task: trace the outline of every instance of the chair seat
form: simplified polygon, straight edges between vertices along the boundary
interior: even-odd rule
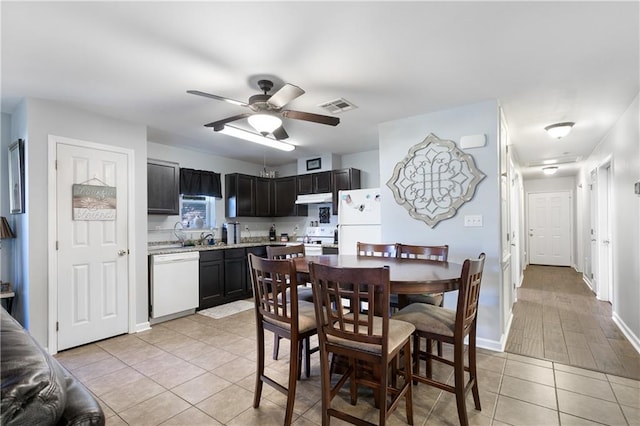
[[[408,322],[393,319],[389,319],[389,326],[388,353],[392,353],[405,342],[405,340],[411,336],[415,330],[415,326]],[[332,343],[351,348],[376,354],[380,354],[382,348],[378,345],[373,345],[340,338],[332,335],[328,335],[327,340]],[[374,317],[373,328],[373,334],[378,335],[382,335],[382,318],[378,317]],[[353,331],[353,327],[344,327],[349,331]],[[344,317],[353,317],[353,314],[349,314]]]
[[[313,303],[300,300],[298,302],[298,323],[299,333],[303,334],[304,333],[317,328],[315,314],[315,308]],[[268,322],[283,328],[290,330],[290,324],[272,319],[265,316],[264,321]],[[289,310],[291,304],[287,304]]]
[[[441,306],[444,298],[443,293],[434,293],[432,294],[422,294],[408,295],[408,299],[409,303],[421,303],[433,305],[437,306]]]
[[[445,336],[453,337],[455,326],[455,318],[456,312],[451,310],[428,304],[418,303],[413,303],[404,308],[392,315],[393,319],[409,322],[414,325],[418,331],[427,332],[438,334]]]

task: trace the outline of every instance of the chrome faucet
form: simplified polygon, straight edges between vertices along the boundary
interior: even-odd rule
[[[200,236],[199,243],[200,245],[204,244],[202,243],[209,238],[214,238],[214,236],[212,233],[208,233],[202,232]]]
[[[184,229],[181,221],[179,221],[174,224],[174,234],[180,243],[181,243],[183,246],[186,239],[186,236],[183,230]]]

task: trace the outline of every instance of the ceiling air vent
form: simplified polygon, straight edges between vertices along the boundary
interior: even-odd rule
[[[319,105],[319,107],[323,108],[333,114],[336,114],[357,108],[354,104],[348,101],[343,98],[339,98]]]

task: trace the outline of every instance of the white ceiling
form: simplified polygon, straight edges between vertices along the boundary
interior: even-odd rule
[[[150,141],[189,147],[219,155],[275,166],[320,153],[344,154],[377,149],[379,123],[495,98],[503,105],[511,140],[521,165],[559,157],[587,157],[639,92],[639,2],[135,2],[1,2],[2,111],[10,113],[23,97],[51,99],[148,126]],[[291,109],[326,114],[318,105],[337,98],[345,98],[359,107],[339,115],[341,122],[337,128],[285,118],[285,127],[298,149],[288,154],[215,133],[202,124],[247,111],[241,107],[184,93],[190,88],[244,101],[259,92],[255,82],[264,76],[273,77],[277,87],[285,82],[300,86],[307,92],[286,106]],[[576,121],[573,133],[558,142],[546,136],[544,126],[561,121]],[[562,166],[559,175],[572,174],[576,167]],[[537,176],[539,167],[523,173],[527,176]]]

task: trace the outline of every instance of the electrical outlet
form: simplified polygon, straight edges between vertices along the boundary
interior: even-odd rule
[[[297,225],[295,225],[294,230],[294,231],[298,231],[299,230],[299,226]]]
[[[483,225],[483,219],[482,215],[465,215],[464,218],[464,226],[467,227],[482,227]]]

